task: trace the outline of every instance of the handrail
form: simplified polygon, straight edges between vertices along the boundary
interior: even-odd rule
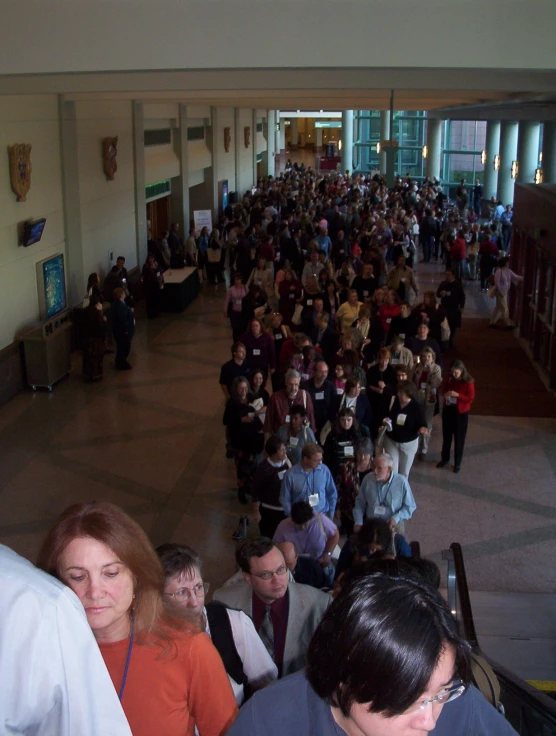
[[[452,543],[449,550],[442,552],[442,558],[448,562],[448,604],[461,629],[461,634],[472,646],[474,650],[486,659],[494,671],[500,683],[500,700],[503,704],[506,718],[521,736],[556,735],[556,701],[530,685],[519,677],[488,657],[481,649],[476,635],[461,545],[457,543]]]
[[[474,647],[479,647],[473,617],[461,544],[453,542],[448,551],[443,551],[442,556],[448,563],[448,602],[452,613],[462,628],[461,635]]]

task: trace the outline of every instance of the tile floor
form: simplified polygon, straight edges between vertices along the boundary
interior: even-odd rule
[[[33,560],[49,524],[70,502],[105,498],[121,505],[146,528],[153,542],[183,541],[198,549],[205,561],[205,577],[215,588],[234,571],[234,544],[230,536],[242,511],[234,490],[234,463],[225,459],[222,420],[223,400],[218,386],[219,366],[228,359],[231,336],[222,308],[225,287],[206,287],[198,299],[182,315],[165,315],[154,321],[139,320],[131,356],[133,371],[115,372],[107,357],[103,382],[86,386],[80,378],[80,356],[75,354],[73,373],[50,393],[25,391],[0,410],[0,541]],[[410,479],[418,508],[407,528],[409,538],[420,540],[422,553],[440,562],[441,551],[457,540],[463,545],[469,584],[474,594],[487,596],[488,605],[477,602],[478,630],[488,644],[497,643],[502,653],[510,640],[534,639],[538,644],[527,650],[542,677],[527,663],[526,675],[540,679],[556,679],[555,629],[556,569],[552,562],[556,554],[556,419],[482,417],[472,417],[461,475],[434,468],[439,454],[440,431],[433,431],[429,461],[415,464]],[[488,315],[488,299],[470,284],[465,329],[473,329],[473,318]],[[421,290],[440,281],[441,266],[417,267]],[[524,660],[519,651],[512,661]]]

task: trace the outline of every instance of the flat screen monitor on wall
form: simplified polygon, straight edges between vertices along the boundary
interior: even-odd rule
[[[25,222],[24,225],[22,240],[22,244],[25,248],[40,241],[46,224],[46,218],[42,218],[37,220]]]
[[[62,253],[56,255],[37,263],[37,279],[40,313],[41,319],[49,319],[67,308],[65,273],[64,266],[64,257]]]

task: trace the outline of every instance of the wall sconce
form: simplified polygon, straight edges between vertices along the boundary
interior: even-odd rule
[[[517,160],[513,160],[511,166],[511,178],[513,179],[517,179],[519,171],[519,163]]]
[[[381,143],[379,142],[377,142],[376,146],[376,150],[377,154],[380,154],[381,150]]]
[[[499,171],[500,167],[500,157],[497,153],[494,157],[493,162],[493,166],[495,171]]]
[[[534,183],[537,184],[542,184],[543,182],[543,169],[541,168],[537,168],[536,170],[535,168]]]
[[[338,147],[341,152],[342,149],[342,141],[340,138],[339,142]]]
[[[487,160],[487,152],[486,150],[482,150],[481,155],[481,164],[485,164]]]
[[[542,150],[539,154],[539,162],[542,163],[543,161],[543,157]]]
[[[422,158],[425,159],[427,158],[428,154],[428,149],[427,145],[424,145],[422,148]]]

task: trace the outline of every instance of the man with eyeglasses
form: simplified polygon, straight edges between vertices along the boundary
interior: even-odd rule
[[[306,670],[286,678],[258,694],[243,707],[227,736],[357,736],[402,736],[431,734],[435,736],[518,736],[512,727],[470,682],[470,646],[461,637],[447,604],[437,591],[423,582],[407,577],[376,574],[357,578],[344,589],[326,612],[309,645]]]
[[[331,600],[330,596],[312,587],[288,581],[288,570],[282,553],[275,543],[263,536],[245,542],[236,550],[236,560],[242,572],[242,580],[221,588],[214,593],[214,600],[221,601],[231,608],[239,609],[252,618],[255,628],[277,667],[279,676],[290,675],[306,666],[306,651],[311,638]]]
[[[203,581],[201,571],[201,559],[193,549],[186,545],[166,543],[156,549],[165,573],[164,596],[179,605],[184,607],[186,615],[190,619],[210,636],[224,663],[238,706],[242,705],[246,696],[246,690],[250,694],[264,687],[276,679],[278,671],[257,633],[251,620],[241,611],[228,609],[225,605],[214,601],[205,606],[205,597],[209,589],[209,584]]]

